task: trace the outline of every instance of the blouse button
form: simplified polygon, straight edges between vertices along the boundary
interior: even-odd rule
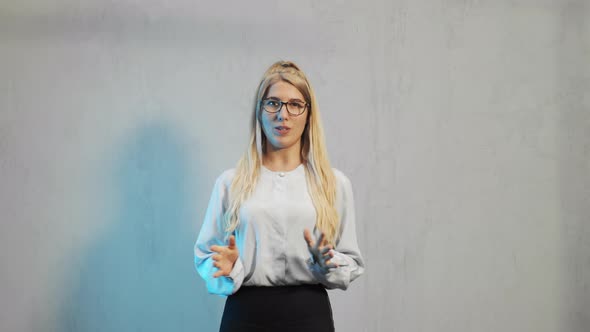
[[[285,175],[285,173],[283,172],[281,172],[277,174],[281,177],[284,177]]]

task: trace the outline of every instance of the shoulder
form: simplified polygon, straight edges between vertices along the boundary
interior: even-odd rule
[[[352,188],[351,182],[348,176],[343,172],[336,168],[332,168],[334,175],[336,179],[337,185],[340,189],[341,190],[348,190]]]
[[[340,170],[336,168],[332,168],[334,174],[338,182],[350,182],[349,178],[348,177],[345,173]]]
[[[338,169],[332,168],[336,181],[336,202],[335,206],[340,213],[345,213],[344,211],[347,209],[353,208],[354,203],[354,196],[351,182],[348,176],[343,172]]]
[[[234,176],[235,176],[236,170],[235,168],[230,168],[232,169],[227,169],[222,172],[216,179],[215,183],[216,187],[223,187],[227,188],[230,186]]]

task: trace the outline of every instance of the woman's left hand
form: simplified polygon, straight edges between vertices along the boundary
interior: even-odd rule
[[[313,241],[313,237],[310,231],[306,228],[304,231],[304,238],[307,243],[309,252],[311,253],[313,261],[321,267],[324,272],[327,272],[329,268],[337,268],[339,264],[332,263],[330,260],[334,257],[334,253],[331,245],[324,245],[324,233],[322,232],[319,238],[316,242]]]

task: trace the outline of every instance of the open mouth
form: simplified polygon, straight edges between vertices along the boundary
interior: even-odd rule
[[[274,127],[274,131],[278,134],[280,135],[284,135],[288,133],[291,129],[289,127],[283,126],[276,126],[278,127]]]

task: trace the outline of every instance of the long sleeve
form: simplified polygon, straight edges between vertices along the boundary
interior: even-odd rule
[[[236,261],[232,270],[229,276],[222,276],[215,278],[212,276],[219,270],[213,264],[212,256],[216,253],[209,250],[212,245],[228,246],[228,235],[224,230],[223,218],[227,205],[228,190],[227,175],[228,170],[217,178],[212,192],[201,229],[194,247],[194,262],[196,270],[205,281],[209,293],[225,296],[233,294],[240,288],[244,279],[244,269],[241,257]]]
[[[330,289],[338,288],[344,290],[348,288],[349,284],[363,273],[365,268],[364,261],[361,255],[357,242],[354,200],[352,186],[349,179],[341,172],[335,169],[334,171],[340,185],[337,194],[337,202],[336,206],[340,217],[340,227],[334,251],[335,255],[331,261],[339,265],[337,268],[331,268],[325,275],[320,269],[317,263],[309,261],[309,265],[312,272],[316,279]]]

